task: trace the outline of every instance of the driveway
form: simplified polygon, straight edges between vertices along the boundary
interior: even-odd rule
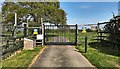
[[[92,69],[95,67],[79,52],[77,52],[76,48],[75,50],[75,46],[66,45],[62,46],[64,45],[59,46],[61,45],[49,45],[51,46],[47,46],[47,47],[43,52],[40,56],[39,54],[39,57],[32,66],[33,67],[89,67],[90,68],[91,67]],[[58,38],[53,39],[55,40],[58,39]],[[66,38],[65,40],[67,40]],[[59,38],[60,39],[60,36]],[[62,38],[63,40],[63,37]]]

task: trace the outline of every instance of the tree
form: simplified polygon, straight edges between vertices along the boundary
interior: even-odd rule
[[[41,18],[45,19],[43,20],[49,22],[49,23],[58,24],[66,24],[66,19],[67,21],[66,16],[66,14],[64,10],[62,9],[60,9],[60,3],[58,2],[4,2],[4,4],[2,6],[2,13],[4,17],[5,21],[4,19],[4,24],[9,25],[7,24],[11,22],[13,26],[14,22],[14,13],[17,13],[18,15],[17,20],[18,18],[17,24],[18,22],[18,25],[24,22],[27,22],[28,17],[31,22],[30,23],[30,25],[35,26],[33,25],[37,26],[35,25],[39,26],[41,23]]]
[[[108,40],[112,42],[114,44],[119,46],[117,46],[117,50],[118,48],[120,51],[120,47],[119,44],[120,46],[119,40],[120,42],[120,16],[116,16],[111,19],[109,20],[111,21],[104,26],[106,32],[109,32],[108,39]]]

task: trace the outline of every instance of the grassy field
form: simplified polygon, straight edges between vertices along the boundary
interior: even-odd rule
[[[28,67],[28,66],[31,62],[34,57],[38,54],[43,47],[37,46],[39,47],[37,47],[33,50],[24,50],[20,53],[14,56],[9,59],[3,60],[2,63],[3,69],[6,68],[10,69],[8,68],[12,67],[12,69],[15,69],[13,68],[17,69],[17,67]]]
[[[119,62],[120,57],[118,56],[120,56],[118,51],[113,48],[116,46],[109,46],[105,43],[94,41],[92,40],[92,36],[95,36],[97,34],[93,32],[89,33],[87,33],[85,34],[79,33],[79,38],[78,36],[79,40],[79,45],[75,47],[81,52],[82,52],[83,55],[94,65],[99,69],[118,69],[118,66],[120,66],[120,60]],[[80,37],[86,37],[84,36],[88,36],[88,49],[87,53],[83,53],[84,51],[84,44],[81,42],[85,40]]]
[[[79,51],[80,52],[95,66],[99,69],[118,69],[118,66],[120,66],[120,60],[119,62],[120,56],[118,51],[114,49],[115,46],[106,45],[108,44],[106,43],[98,42],[94,40],[91,40],[94,38],[92,37],[97,35],[96,32],[89,32],[85,34],[83,34],[80,32],[79,31],[78,38],[79,39],[78,42],[79,43],[76,47]],[[1,61],[3,62],[3,65],[1,66],[6,67],[27,67],[31,62],[35,55],[38,54],[41,48],[42,47],[36,47],[38,48],[34,48],[36,49],[32,51],[23,51],[10,59],[5,60]],[[88,38],[88,49],[87,53],[84,53],[84,37],[87,36]],[[72,37],[72,39],[69,39],[71,42],[73,38],[74,34],[72,32],[70,35]],[[70,34],[68,34],[67,33],[63,36],[67,38],[70,38],[68,37],[69,35]],[[58,33],[57,35],[59,35]]]

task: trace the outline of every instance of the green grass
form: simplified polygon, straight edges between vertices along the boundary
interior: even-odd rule
[[[118,60],[120,57],[113,55],[112,55],[105,53],[102,52],[97,49],[93,48],[89,46],[88,45],[88,49],[87,53],[82,53],[91,63],[100,69],[111,69],[109,68],[106,67],[112,67],[110,68],[113,69],[114,66],[115,68],[118,64]],[[83,52],[84,52],[84,47],[82,46],[77,46],[79,47],[75,47],[78,49]],[[108,49],[110,48],[106,48],[106,50]],[[106,47],[101,47],[104,48]],[[116,67],[115,69],[117,69]],[[109,51],[110,51],[110,50],[109,49]]]
[[[79,40],[80,46],[79,44],[76,48],[81,52],[82,52],[83,55],[94,65],[99,69],[119,69],[116,67],[120,66],[120,62],[118,62],[119,60],[117,59],[120,59],[118,52],[119,54],[119,52],[114,49],[113,50],[114,46],[108,46],[104,43],[102,43],[96,42],[90,39],[91,37],[96,35],[97,34],[93,32],[93,33],[79,34]],[[84,51],[84,44],[82,44],[80,42],[85,40],[80,38],[86,36],[88,36],[88,40],[89,46],[88,44],[88,49],[87,53],[83,53]]]
[[[31,62],[34,57],[39,53],[40,49],[44,48],[42,47],[37,47],[33,50],[24,50],[20,53],[14,56],[9,59],[3,60],[2,63],[3,68],[6,67],[4,68],[9,67],[15,67],[13,68],[22,67],[28,67],[28,66]]]

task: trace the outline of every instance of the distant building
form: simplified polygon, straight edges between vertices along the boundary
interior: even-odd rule
[[[97,26],[95,25],[91,25],[91,30],[97,30]]]

